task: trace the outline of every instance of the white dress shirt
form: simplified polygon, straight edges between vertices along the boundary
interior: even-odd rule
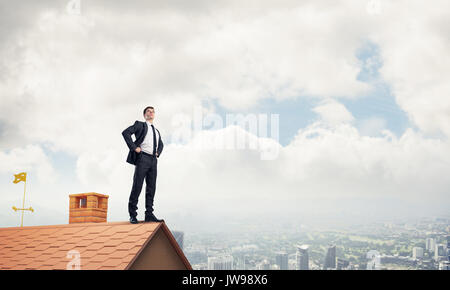
[[[142,151],[152,155],[153,153],[153,145],[154,147],[153,140],[153,131],[151,125],[153,124],[146,120],[147,126],[148,126],[148,130],[146,135],[141,145],[140,146]],[[156,149],[158,148],[158,144],[160,136],[158,131],[154,125],[155,129],[156,141]],[[156,152],[158,151],[156,150],[155,150]]]

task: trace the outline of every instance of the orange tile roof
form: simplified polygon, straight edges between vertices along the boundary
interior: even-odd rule
[[[127,269],[136,258],[160,226],[167,233],[171,243],[176,242],[164,222],[158,223],[154,222],[134,224],[127,222],[111,222],[109,223],[86,223],[59,225],[0,228],[0,269],[66,269],[68,263],[74,258],[67,255],[71,249],[80,252],[81,269]],[[176,247],[178,253],[185,263],[189,264],[180,248]]]

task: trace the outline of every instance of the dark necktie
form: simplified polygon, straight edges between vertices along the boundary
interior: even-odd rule
[[[153,154],[155,157],[156,153],[156,136],[155,129],[152,123],[151,128],[152,126],[153,136]]]

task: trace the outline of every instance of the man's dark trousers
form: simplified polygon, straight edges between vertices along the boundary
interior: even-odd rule
[[[129,200],[128,206],[130,217],[137,217],[137,209],[138,199],[141,192],[144,180],[145,178],[146,186],[146,199],[145,203],[146,209],[145,216],[147,217],[152,215],[153,211],[153,204],[156,187],[157,167],[157,157],[143,152],[141,151],[138,155],[137,161],[135,166],[135,170],[133,180],[133,184]]]

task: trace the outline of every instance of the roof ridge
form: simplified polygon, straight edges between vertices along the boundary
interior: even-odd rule
[[[120,222],[112,222],[90,223],[74,223],[70,224],[48,225],[32,226],[16,227],[6,227],[0,228],[0,231],[15,230],[35,229],[40,228],[38,229],[47,228],[52,228],[83,227],[89,226],[92,227],[98,226],[119,225],[125,225],[136,226],[136,227],[141,225],[144,223],[132,224],[128,221],[124,222],[118,221]]]

